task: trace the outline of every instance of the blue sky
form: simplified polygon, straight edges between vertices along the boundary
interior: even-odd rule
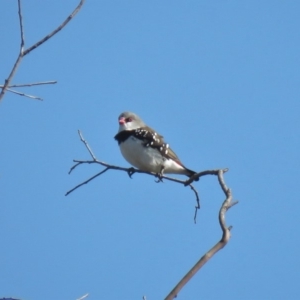
[[[110,171],[66,197],[65,192],[102,169],[93,165],[80,167],[68,176],[73,159],[90,159],[89,155],[77,136],[77,129],[81,130],[99,160],[125,167],[129,166],[120,153],[114,137],[118,128],[117,117],[124,110],[134,111],[166,138],[186,166],[197,171],[229,167],[225,179],[239,203],[227,213],[227,224],[233,225],[231,241],[187,284],[177,299],[299,299],[300,240],[299,227],[299,194],[300,76],[299,1],[235,1],[87,1],[82,10],[63,31],[24,58],[13,80],[15,84],[57,79],[57,85],[25,88],[20,91],[45,98],[42,102],[7,93],[0,106],[1,153],[0,162],[0,240],[0,297],[13,296],[25,300],[75,299],[89,292],[89,299],[141,299],[144,294],[148,300],[163,299],[196,261],[219,240],[221,234],[217,218],[218,210],[224,198],[215,177],[204,177],[195,185],[201,196],[201,205],[197,225],[193,223],[195,198],[189,189],[170,182],[156,184],[151,176],[135,174],[131,181],[125,173]],[[22,2],[26,45],[31,45],[54,29],[77,5],[77,1],[40,1],[28,0]],[[2,0],[1,7],[4,12],[0,19],[1,37],[0,52],[2,59],[0,71],[2,82],[6,79],[18,53],[19,43],[17,1]]]

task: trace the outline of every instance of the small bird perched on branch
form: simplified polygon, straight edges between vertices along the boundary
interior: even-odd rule
[[[139,169],[145,171],[155,173],[160,177],[165,173],[174,174],[181,174],[186,175],[189,177],[197,173],[185,167],[169,146],[169,144],[165,143],[162,136],[146,125],[139,116],[131,112],[123,112],[119,117],[119,131],[114,137],[118,142],[122,155],[130,164]]]

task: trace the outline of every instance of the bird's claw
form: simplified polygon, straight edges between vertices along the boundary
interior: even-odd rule
[[[154,181],[157,183],[162,182],[163,182],[163,174],[161,173],[157,173],[156,176],[158,179]]]
[[[132,167],[130,168],[129,168],[127,172],[129,177],[132,179],[132,175],[137,171]]]

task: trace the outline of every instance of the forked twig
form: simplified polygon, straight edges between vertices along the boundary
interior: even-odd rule
[[[24,48],[25,46],[24,32],[23,19],[21,5],[21,0],[18,0],[18,11],[20,31],[20,48],[18,56],[12,69],[8,77],[5,81],[3,86],[1,86],[2,89],[0,93],[0,100],[2,99],[5,93],[8,89],[10,87],[10,83],[20,63],[24,56],[25,56],[35,49],[48,40],[65,27],[74,16],[78,13],[85,1],[86,0],[81,0],[77,7],[74,10],[66,19],[65,21],[49,34],[36,43],[25,50]],[[12,92],[24,96],[35,99],[42,100],[41,98],[10,90]],[[37,84],[31,84],[34,85],[39,85]]]
[[[157,177],[157,174],[140,170],[133,168],[125,168],[108,164],[104,162],[97,160],[91,148],[87,142],[84,138],[80,130],[78,132],[81,141],[82,141],[89,153],[93,160],[72,160],[76,163],[70,169],[69,174],[78,166],[82,164],[92,164],[96,163],[105,167],[105,169],[86,180],[80,183],[66,193],[65,196],[69,195],[71,193],[80,187],[88,183],[97,177],[109,170],[117,170],[126,172],[130,177],[135,173],[140,173],[147,174],[152,176]],[[186,186],[189,185],[195,194],[196,200],[197,205],[195,207],[194,222],[196,223],[198,209],[200,209],[200,199],[198,193],[191,183],[193,182],[189,180],[189,183],[187,184],[187,180],[182,180],[175,178],[163,175],[161,176],[159,181],[163,181],[161,180],[164,179],[182,184]],[[192,176],[196,179],[204,175],[199,172],[198,177]],[[215,170],[213,173],[216,175],[219,170]]]
[[[214,175],[218,177],[218,181],[222,190],[224,193],[226,198],[221,207],[219,213],[219,221],[222,231],[222,236],[219,242],[206,253],[200,259],[191,269],[179,282],[164,300],[170,300],[176,298],[179,292],[185,285],[201,268],[207,262],[220,250],[227,244],[230,238],[230,234],[231,226],[227,227],[225,221],[225,215],[228,209],[239,202],[233,202],[231,190],[226,186],[223,175],[229,170],[227,169],[207,170],[195,174],[187,180],[182,180],[163,175],[160,179],[164,179],[182,184],[191,188],[195,194],[197,204],[195,207],[194,221],[196,224],[197,212],[200,208],[200,200],[198,192],[192,184],[192,182],[203,176],[210,175]],[[66,196],[78,188],[87,183],[111,169],[127,172],[130,177],[135,173],[142,173],[157,177],[157,174],[147,172],[132,168],[125,168],[108,164],[104,162],[97,160],[86,140],[83,137],[82,133],[78,130],[79,137],[87,149],[93,160],[73,160],[76,164],[71,167],[69,174],[78,166],[82,164],[91,164],[95,163],[105,167],[105,169],[79,184],[67,192]]]
[[[84,164],[97,164],[101,165],[105,167],[105,169],[86,180],[80,183],[66,193],[65,196],[69,195],[71,193],[80,187],[88,183],[97,177],[109,170],[114,170],[123,171],[127,173],[131,178],[134,173],[139,173],[146,174],[152,176],[157,177],[157,174],[133,168],[127,168],[116,166],[97,160],[91,149],[91,148],[87,142],[84,138],[80,130],[78,132],[81,141],[82,141],[89,153],[93,160],[72,160],[76,163],[70,168],[69,175],[77,166]],[[199,195],[197,191],[191,183],[201,177],[208,175],[214,175],[218,176],[220,169],[215,170],[208,170],[200,172],[194,175],[187,180],[182,180],[165,175],[161,176],[161,179],[165,179],[174,182],[182,184],[185,186],[189,186],[195,194],[196,200],[195,212],[194,217],[194,221],[196,224],[197,213],[200,208],[200,200]],[[228,171],[228,169],[223,169],[222,172],[224,173]]]
[[[58,82],[56,81],[48,81],[44,82],[31,83],[25,84],[19,84],[9,85],[6,89],[6,91],[10,92],[33,99],[40,100],[42,101],[43,99],[39,97],[31,95],[16,91],[16,90],[11,89],[12,87],[16,88],[23,87],[28,87],[40,85],[52,84],[56,84]],[[5,86],[1,85],[0,84],[0,88],[2,88]]]
[[[28,87],[40,85],[55,84],[58,82],[56,81],[45,81],[43,82],[30,83],[24,84],[19,84],[9,85],[8,88]],[[0,88],[2,88],[5,86],[1,85],[0,84]]]
[[[67,17],[65,21],[64,21],[54,30],[42,39],[24,51],[24,56],[31,52],[31,51],[35,49],[48,40],[65,27],[80,10],[83,5],[85,1],[86,0],[81,0],[80,2],[71,14]],[[21,0],[17,0],[19,1]]]

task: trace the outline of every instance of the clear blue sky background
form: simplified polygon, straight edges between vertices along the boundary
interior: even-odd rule
[[[58,85],[20,89],[44,98],[42,102],[7,93],[0,105],[0,195],[1,199],[0,220],[0,297],[14,296],[24,300],[74,300],[89,292],[89,300],[110,299],[141,299],[144,294],[148,300],[163,299],[186,272],[222,236],[216,215],[224,197],[214,177],[205,177],[197,183],[202,205],[196,226],[193,222],[195,199],[190,189],[170,182],[157,185],[152,177],[137,174],[131,179],[123,172],[110,171],[66,197],[65,192],[102,169],[96,166],[83,166],[68,175],[73,159],[90,159],[89,155],[76,134],[80,128],[98,159],[115,165],[128,166],[113,138],[118,128],[117,117],[124,110],[134,111],[166,138],[186,166],[198,171],[226,167],[231,168],[224,178],[240,203],[227,213],[227,224],[233,226],[231,242],[211,260],[188,284],[179,295],[178,299],[300,299],[299,281],[300,275],[299,189],[300,81],[300,1],[94,1],[88,0],[82,10],[66,28],[23,60],[12,83],[58,80]],[[23,11],[26,45],[30,46],[57,26],[72,10],[79,1],[46,1],[23,0]],[[7,77],[18,53],[19,43],[17,1],[1,0],[0,81]]]

